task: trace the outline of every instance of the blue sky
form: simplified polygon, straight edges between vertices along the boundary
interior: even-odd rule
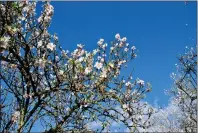
[[[153,87],[152,92],[148,94],[146,99],[150,104],[154,104],[157,99],[160,106],[167,106],[169,97],[164,94],[164,89],[170,89],[173,82],[170,78],[170,74],[175,71],[175,63],[177,63],[176,56],[181,53],[184,53],[185,46],[192,46],[196,44],[196,2],[190,2],[186,5],[182,2],[130,2],[51,2],[55,9],[55,13],[53,17],[50,32],[52,33],[56,32],[58,35],[60,43],[64,49],[67,49],[71,51],[75,49],[77,44],[80,43],[85,44],[85,50],[92,50],[96,48],[98,39],[103,38],[108,42],[114,39],[114,35],[117,33],[128,38],[130,45],[135,45],[138,50],[138,55],[136,59],[131,62],[126,70],[122,71],[122,75],[126,75],[134,69],[134,78],[138,77],[151,83]]]

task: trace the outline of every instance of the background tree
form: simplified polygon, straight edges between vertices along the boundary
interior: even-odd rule
[[[30,2],[24,1],[22,2],[1,2],[0,15],[1,19],[0,26],[0,50],[1,70],[0,77],[3,81],[2,96],[2,103],[1,110],[2,114],[1,129],[4,133],[4,131],[30,132],[35,123],[39,120],[46,132],[57,131],[55,132],[70,131],[84,131],[89,130],[88,126],[91,122],[96,121],[102,125],[99,129],[91,129],[94,130],[103,131],[108,129],[112,121],[120,122],[127,126],[132,131],[136,131],[140,128],[146,128],[150,126],[148,120],[153,112],[152,108],[147,106],[142,100],[147,92],[151,91],[151,85],[140,79],[133,79],[131,74],[127,78],[119,76],[121,71],[127,63],[136,57],[136,50],[135,46],[129,47],[126,37],[121,38],[119,34],[115,34],[115,40],[111,42],[109,50],[103,38],[97,42],[98,47],[90,52],[86,51],[83,44],[77,44],[77,49],[72,52],[65,51],[58,43],[58,38],[55,34],[51,35],[48,31],[54,10],[52,5],[48,2],[43,3],[43,12],[37,17],[36,12],[36,2]]]
[[[179,62],[177,65],[176,63],[176,65],[178,69],[177,74],[173,74],[174,83],[174,87],[172,88],[171,92],[174,96],[174,99],[176,103],[181,110],[184,118],[181,122],[181,128],[186,132],[196,132],[197,130],[197,51],[197,47],[195,48],[190,48],[186,47],[186,51],[184,55],[182,55],[178,58]]]
[[[155,108],[159,111],[151,117],[150,121],[152,124],[152,126],[144,131],[153,132],[196,132],[197,130],[197,77],[197,52],[195,48],[190,48],[186,47],[185,54],[179,56],[178,59],[178,64],[176,64],[177,70],[177,72],[171,74],[171,78],[174,80],[174,84],[172,88],[168,93],[172,95],[172,97],[170,100],[168,107],[164,109],[159,109]]]

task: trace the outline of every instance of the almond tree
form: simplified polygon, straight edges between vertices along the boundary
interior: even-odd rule
[[[137,55],[135,46],[130,47],[126,37],[122,37],[118,34],[115,35],[115,39],[109,44],[111,49],[108,49],[108,44],[101,38],[97,43],[97,48],[89,52],[84,49],[84,45],[78,43],[77,49],[72,52],[62,49],[58,42],[58,38],[56,34],[52,35],[47,31],[54,13],[54,7],[48,2],[43,3],[43,10],[39,17],[36,16],[36,2],[29,2],[25,1],[21,2],[1,2],[0,19],[0,52],[1,70],[0,77],[2,81],[1,98],[1,129],[4,133],[5,131],[30,132],[38,120],[46,132],[81,131],[93,130],[94,131],[103,131],[108,129],[112,121],[121,122],[132,131],[136,131],[140,128],[146,128],[150,126],[148,120],[153,112],[152,108],[145,108],[146,104],[141,101],[151,89],[151,85],[138,78],[133,80],[132,74],[126,78],[120,76],[121,71],[129,61],[133,60]],[[101,128],[97,129],[90,129],[89,124],[94,121],[101,123]]]

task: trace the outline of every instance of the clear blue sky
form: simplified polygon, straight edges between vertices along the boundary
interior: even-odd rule
[[[152,92],[147,95],[146,101],[152,105],[156,99],[160,106],[166,106],[168,103],[169,97],[164,94],[164,89],[170,89],[173,82],[170,78],[170,73],[176,71],[175,66],[177,62],[176,56],[181,53],[184,53],[185,46],[192,46],[196,44],[196,2],[190,2],[186,5],[182,2],[51,2],[55,9],[55,13],[53,17],[50,29],[50,33],[56,32],[59,38],[60,44],[66,49],[73,51],[78,43],[84,43],[86,50],[92,50],[96,48],[98,39],[103,38],[108,42],[114,39],[114,35],[118,33],[128,38],[130,45],[135,45],[139,51],[136,59],[130,63],[128,68],[124,71],[122,71],[122,75],[126,75],[134,69],[134,78],[138,77],[151,83],[153,87]],[[42,129],[35,126],[33,130],[37,131]],[[38,3],[38,14],[40,14],[40,8]]]
[[[170,78],[170,73],[175,71],[175,64],[177,61],[176,56],[179,54],[184,52],[185,46],[192,46],[196,44],[196,2],[189,2],[186,6],[184,2],[52,2],[55,12],[50,29],[51,33],[56,32],[58,35],[60,42],[64,49],[73,50],[76,48],[76,44],[81,43],[85,44],[85,48],[88,50],[92,50],[96,48],[98,39],[103,38],[108,42],[114,39],[114,35],[118,33],[128,38],[130,45],[135,45],[139,51],[136,59],[129,64],[129,67],[121,74],[126,75],[134,69],[134,77],[138,77],[151,83],[153,87],[152,93],[148,94],[146,99],[149,103],[153,104],[155,100],[158,100],[158,104],[162,106],[167,105],[169,97],[164,94],[164,90],[171,88],[172,81]]]

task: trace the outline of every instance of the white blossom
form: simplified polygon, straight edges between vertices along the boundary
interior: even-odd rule
[[[51,50],[52,51],[54,51],[56,46],[57,45],[55,45],[52,43],[48,43],[47,48]]]
[[[115,38],[119,40],[120,38],[120,34],[118,32],[115,36]]]
[[[142,80],[138,80],[137,83],[141,85],[144,85],[144,81]]]
[[[92,70],[92,68],[90,67],[86,67],[85,70],[85,74],[88,75]]]
[[[107,43],[106,42],[103,46],[102,44],[102,48],[105,49],[107,47]]]
[[[103,62],[104,62],[104,58],[101,58],[100,61]]]
[[[94,49],[93,51],[93,55],[94,55],[100,51],[98,49]]]
[[[20,116],[20,112],[18,111],[17,111],[13,114],[18,117]]]
[[[134,50],[137,48],[134,46],[132,46],[131,49]]]
[[[122,40],[124,42],[126,42],[127,38],[125,37],[123,37]]]
[[[125,109],[129,110],[129,104],[124,104],[123,103],[122,108]]]
[[[55,35],[53,36],[55,40],[58,40],[58,37]]]
[[[98,69],[101,69],[103,66],[103,64],[99,62],[96,62],[94,66],[95,67]]]
[[[42,46],[42,42],[41,39],[38,43],[37,48],[38,46],[38,48]]]
[[[110,50],[113,51],[114,49],[114,47],[110,47]]]
[[[114,68],[114,64],[113,63],[109,63],[109,66],[112,68]]]
[[[40,16],[37,21],[40,23],[42,18],[42,16]]]
[[[42,68],[46,67],[45,66],[46,61],[42,60],[44,59],[40,59],[35,62],[36,67],[38,65]]]
[[[63,69],[62,71],[61,69],[59,72],[60,75],[63,75],[64,73]]]
[[[12,121],[15,122],[19,119],[20,115],[20,113],[21,112],[17,111],[13,113],[15,114],[12,115]]]
[[[59,56],[55,56],[55,60],[58,61],[59,61]]]
[[[10,38],[9,36],[5,36],[4,39],[4,40],[6,43],[9,42]]]
[[[10,37],[6,36],[0,39],[0,50],[2,49],[6,49],[8,45],[8,43],[10,39]],[[1,52],[2,51],[0,51],[0,52]]]
[[[128,86],[126,87],[131,86],[131,83],[129,81],[126,83],[125,82],[125,86]]]
[[[97,43],[99,46],[103,46],[102,45],[104,41],[105,40],[101,38]]]
[[[97,57],[99,61],[102,57],[100,56],[99,56]]]
[[[107,78],[107,73],[106,69],[103,68],[102,72],[100,77],[105,78]]]
[[[83,48],[83,45],[81,44],[77,44],[77,47],[81,49]]]
[[[124,50],[125,52],[129,52],[127,51],[130,49],[126,48]]]
[[[174,79],[176,78],[176,74],[172,72],[170,76],[173,80]]]

